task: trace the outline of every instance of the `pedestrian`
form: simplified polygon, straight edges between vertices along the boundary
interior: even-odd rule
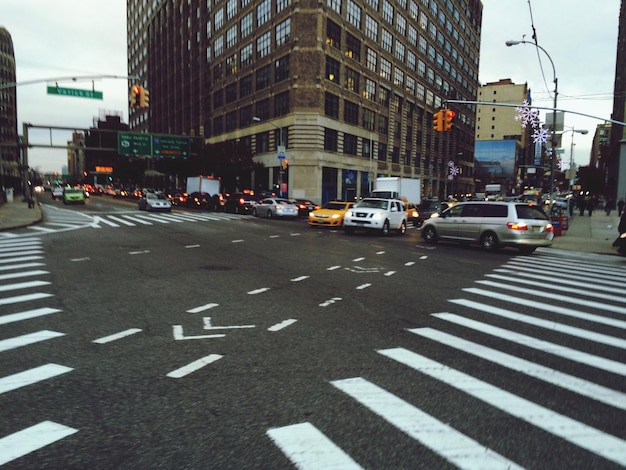
[[[620,198],[617,204],[618,217],[619,216],[621,216],[623,212],[625,203],[623,199],[621,198]]]
[[[592,213],[595,208],[596,202],[594,197],[592,196],[588,198],[588,200],[586,201],[587,211],[588,209],[588,214],[591,218],[592,214]]]
[[[610,213],[613,207],[613,201],[611,198],[607,198],[605,206],[605,211],[607,216],[610,216]]]
[[[584,214],[586,207],[586,202],[585,198],[581,196],[581,197],[578,198],[578,204],[579,212],[580,216],[584,216]]]
[[[619,235],[613,243],[613,246],[618,248],[617,252],[623,255],[626,255],[626,238],[622,238],[622,235],[626,234],[626,212],[622,212],[619,223],[618,228]]]

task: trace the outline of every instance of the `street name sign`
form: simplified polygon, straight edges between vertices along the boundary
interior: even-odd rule
[[[103,91],[88,90],[82,89],[66,88],[54,86],[47,86],[47,94],[76,97],[96,99],[103,100]]]

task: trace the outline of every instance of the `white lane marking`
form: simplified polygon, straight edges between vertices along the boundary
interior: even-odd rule
[[[224,356],[217,354],[211,354],[211,355],[204,357],[171,372],[165,375],[172,378],[181,378],[205,366],[222,358]]]
[[[123,224],[127,226],[136,226],[136,224],[122,218],[123,217],[118,217],[111,215],[108,216],[108,217],[113,220],[121,224]]]
[[[127,254],[131,255],[134,255],[150,253],[150,251],[148,250],[142,250],[138,251],[132,251]]]
[[[45,421],[12,434],[0,439],[0,465],[2,465],[46,446],[77,432],[79,430],[49,421]]]
[[[4,377],[0,378],[0,394],[33,384],[45,380],[46,380],[74,370],[71,368],[56,364],[50,363]]]
[[[626,461],[626,441],[565,416],[478,379],[425,357],[402,348],[378,350],[378,352],[411,368],[440,381],[502,411],[561,438],[573,444],[621,465]]]
[[[538,379],[592,399],[626,411],[626,394],[568,374],[526,360],[510,354],[506,353],[430,328],[417,328],[407,330],[413,333],[491,362]]]
[[[0,263],[13,263],[17,262],[34,261],[43,259],[43,256],[22,256],[24,257],[19,257],[7,259],[0,259]]]
[[[0,271],[5,271],[18,269],[22,269],[38,267],[45,266],[45,263],[40,263],[30,262],[32,263],[27,263],[12,265],[4,266],[0,266]]]
[[[201,246],[198,244],[194,244],[196,245],[187,245],[183,247],[187,249],[193,248],[197,248]]]
[[[385,273],[384,272],[384,276],[391,276],[395,274],[397,272],[395,271],[389,271]]]
[[[131,221],[139,223],[143,225],[153,225],[152,223],[143,219],[129,215],[122,215],[123,218],[131,220]]]
[[[252,295],[253,295],[265,292],[271,289],[269,288],[258,288],[260,289],[251,290],[253,291],[248,291],[247,294]]]
[[[41,242],[32,242],[32,243],[21,245],[17,245],[11,246],[4,248],[0,248],[0,253],[11,253],[20,252],[26,249],[30,250],[37,249],[41,250],[42,246]],[[5,245],[0,245],[3,246]]]
[[[83,257],[81,258],[76,258],[70,259],[70,261],[74,262],[78,262],[87,261],[91,259],[88,257]]]
[[[300,233],[291,233],[290,236],[299,236],[302,234]]]
[[[248,325],[223,326],[213,326],[211,322],[211,317],[203,317],[204,330],[208,330],[235,329],[239,329],[254,328],[257,326],[248,324]]]
[[[365,259],[364,257],[360,257],[356,258],[351,261],[356,262],[357,262],[361,261]]]
[[[362,468],[347,454],[310,423],[306,422],[278,428],[269,429],[266,433],[293,464],[297,468],[303,470],[315,470],[338,469],[349,470]]]
[[[437,419],[380,387],[362,378],[358,377],[342,380],[332,381],[331,384],[353,398],[373,412],[412,438],[418,441],[458,467],[466,469],[501,468],[514,469],[522,469],[518,465]]]
[[[413,261],[409,261],[411,262],[406,262],[404,265],[408,267],[413,265],[416,263]]]
[[[36,293],[34,294],[30,294],[5,298],[0,299],[0,305],[5,305],[22,302],[30,301],[50,297],[54,294],[42,293]]]
[[[92,228],[99,228],[99,225],[101,222],[112,227],[119,227],[119,225],[100,216],[93,216],[93,220],[91,224]]]
[[[335,270],[340,268],[342,266],[332,266],[326,269],[329,271]]]
[[[421,260],[426,259],[429,257],[426,255],[421,256],[419,259]]]
[[[272,235],[268,237],[271,239],[279,238],[281,236],[279,235]]]
[[[219,306],[219,304],[214,303],[210,303],[202,306],[200,306],[190,309],[185,312],[190,313],[198,313],[203,311],[209,309]]]
[[[0,325],[29,319],[34,318],[45,315],[62,312],[62,310],[58,309],[45,307],[17,313],[4,315],[0,316]]]
[[[280,330],[293,324],[298,321],[295,319],[288,319],[269,327],[267,330],[270,331],[275,332]]]
[[[47,281],[28,281],[30,282],[17,283],[0,286],[0,292],[5,292],[13,290],[30,288],[39,287],[52,284]]]
[[[66,335],[63,333],[47,330],[42,330],[37,332],[26,334],[19,336],[2,340],[0,340],[0,352],[1,352],[28,345],[62,336]]]
[[[571,348],[562,346],[508,330],[473,320],[457,315],[449,313],[439,313],[432,316],[490,335],[550,354],[593,367],[601,369],[619,375],[626,376],[626,364],[624,363],[604,358]]]
[[[371,286],[373,284],[369,283],[365,283],[365,284],[360,285],[356,287],[356,290],[362,290],[367,288]]]
[[[0,275],[0,281],[11,279],[26,277],[33,276],[37,276],[41,275],[50,274],[48,271],[40,270],[34,270],[30,271],[25,271],[8,274],[6,274]]]
[[[304,276],[301,276],[291,279],[292,282],[298,282],[309,278],[309,276],[308,276],[302,275]]]
[[[330,305],[338,301],[340,301],[343,299],[339,297],[335,297],[333,298],[328,300],[318,305],[321,307],[325,307]]]
[[[227,336],[224,334],[202,335],[188,336],[184,336],[183,329],[182,325],[173,325],[173,336],[175,340],[189,340],[204,339],[221,338]]]
[[[384,251],[380,251],[376,252],[377,255],[381,255],[387,253]]]
[[[134,334],[138,333],[142,331],[142,329],[135,328],[131,328],[108,336],[93,340],[93,343],[99,344],[103,344],[117,340]]]
[[[241,243],[245,241],[242,239],[235,239],[237,240],[232,240],[232,243]]]

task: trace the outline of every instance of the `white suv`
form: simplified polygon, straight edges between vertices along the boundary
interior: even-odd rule
[[[345,233],[352,234],[356,229],[373,230],[378,230],[384,235],[388,234],[390,230],[396,230],[398,234],[403,235],[406,231],[406,208],[402,200],[393,199],[365,198],[358,203],[346,212],[343,224]]]

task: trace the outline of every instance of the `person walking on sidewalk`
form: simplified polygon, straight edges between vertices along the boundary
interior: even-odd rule
[[[587,201],[586,204],[588,212],[588,214],[591,218],[593,210],[595,209],[596,201],[594,197],[592,196],[590,196]]]
[[[617,204],[618,217],[619,216],[621,216],[623,212],[625,203],[623,199],[621,198],[620,198]]]
[[[586,202],[585,198],[581,196],[581,197],[578,198],[577,206],[578,204],[579,212],[580,216],[584,216],[584,214],[586,206]]]
[[[605,206],[605,212],[607,216],[610,216],[613,206],[613,201],[611,198],[607,198]]]

